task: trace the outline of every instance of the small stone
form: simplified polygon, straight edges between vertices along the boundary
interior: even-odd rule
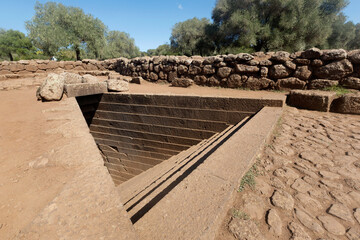
[[[271,209],[268,211],[267,218],[267,222],[269,226],[269,231],[273,234],[277,236],[280,236],[282,233],[282,223],[281,219],[278,214],[276,210],[275,209]]]
[[[358,204],[360,204],[360,193],[353,191],[349,192],[348,194],[353,200],[357,201]]]
[[[306,151],[299,154],[300,158],[301,158],[310,162],[314,164],[314,165],[319,164],[329,165],[331,166],[334,164],[329,160],[327,160],[325,159],[315,152],[311,151]]]
[[[354,223],[354,221],[351,215],[351,213],[349,209],[345,205],[337,203],[333,204],[332,204],[328,211],[328,213],[339,218],[349,222]]]
[[[233,235],[236,239],[256,240],[260,240],[264,239],[264,238],[261,233],[255,222],[251,220],[244,220],[236,218],[233,218],[229,224],[229,230]]]
[[[319,181],[325,185],[330,188],[334,188],[340,190],[344,189],[343,188],[343,185],[341,183],[328,180],[322,179]]]
[[[347,185],[355,190],[360,191],[360,181],[357,181],[353,179],[349,178],[350,179],[345,179],[345,181]]]
[[[271,201],[273,205],[281,208],[287,210],[291,211],[293,208],[294,204],[294,200],[292,196],[288,193],[284,191],[280,190],[275,190],[273,196],[271,197]]]
[[[284,183],[278,178],[277,177],[273,177],[271,180],[271,185],[275,188],[280,189],[284,189],[286,187]]]
[[[299,177],[299,175],[292,169],[288,167],[284,167],[280,168],[274,171],[274,175],[280,177],[282,177],[288,179],[295,179]]]
[[[311,238],[308,234],[301,226],[301,225],[295,222],[291,222],[288,226],[289,230],[290,230],[292,235],[291,240],[311,240]]]
[[[344,235],[346,230],[344,226],[340,223],[333,217],[326,215],[322,216],[319,216],[318,218],[322,223],[325,229],[331,233],[331,234],[338,235]]]
[[[56,100],[56,101],[61,100],[62,96],[63,96],[64,86],[64,79],[58,75],[53,73],[50,73],[47,77],[42,84],[40,88],[39,94],[43,100],[49,101]]]
[[[136,84],[140,84],[145,80],[141,77],[133,77],[131,81],[129,82],[132,83]]]
[[[360,225],[360,208],[356,208],[358,209],[355,209],[354,214],[355,219],[357,220]]]
[[[30,168],[37,169],[45,167],[49,165],[49,161],[48,158],[45,158],[41,156],[35,160],[30,162],[29,165]]]
[[[312,186],[304,181],[305,180],[299,179],[298,179],[291,185],[291,189],[292,188],[298,191],[298,192],[305,193],[311,190],[312,188]]]
[[[324,178],[326,178],[332,180],[337,180],[341,177],[339,175],[328,171],[320,171],[319,174]]]
[[[349,240],[359,240],[360,238],[360,230],[353,227],[351,228],[347,231],[346,236]]]
[[[320,209],[324,208],[323,207],[319,201],[311,197],[307,194],[301,193],[297,193],[299,194],[295,195],[295,198],[299,200],[305,208],[312,211]]]
[[[346,205],[352,205],[353,201],[350,196],[342,191],[336,190],[330,192],[330,195],[339,202]]]
[[[319,234],[323,234],[324,232],[324,231],[320,224],[317,223],[314,218],[309,216],[308,214],[301,210],[297,208],[295,210],[296,216],[303,225],[313,231]]]
[[[129,83],[125,81],[121,80],[112,79],[108,79],[107,82],[109,92],[110,91],[122,92],[129,91]]]

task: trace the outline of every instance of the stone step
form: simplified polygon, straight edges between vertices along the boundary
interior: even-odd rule
[[[152,167],[153,167],[153,165],[142,163],[132,161],[123,159],[120,160],[118,157],[113,157],[107,156],[105,160],[106,161],[113,164],[117,164],[122,166],[124,165],[130,167],[134,169],[136,169],[144,171]]]
[[[163,134],[158,134],[147,132],[134,131],[125,129],[110,128],[91,124],[90,128],[90,132],[92,133],[94,132],[99,133],[110,134],[120,136],[126,136],[131,138],[135,138],[147,140],[157,141],[162,142],[179,144],[186,145],[192,145],[196,144],[202,140],[203,139],[195,138],[191,138],[175,136]]]
[[[148,132],[162,134],[178,136],[182,137],[197,138],[204,139],[210,137],[217,132],[203,130],[183,128],[179,127],[175,127],[156,125],[156,123],[152,124],[136,123],[132,122],[104,119],[97,118],[92,120],[92,124],[95,125],[107,127],[111,127],[115,128],[132,130],[144,132]]]
[[[174,156],[167,160],[156,166],[156,168],[151,168],[150,170],[146,171],[130,180],[118,186],[118,189],[122,203],[129,205],[129,203],[139,195],[146,191],[155,183],[166,176],[165,175],[172,170],[175,169],[175,164],[179,161],[188,156],[202,146],[208,143],[211,140],[207,139],[194,146],[193,146],[186,150],[179,153],[178,155]]]
[[[181,151],[186,149],[190,147],[192,145],[187,145],[170,143],[155,141],[145,139],[133,138],[126,136],[122,136],[110,134],[102,133],[92,132],[93,137],[96,139],[96,143],[100,144],[115,143],[119,142],[119,144],[123,143],[127,143],[137,145],[144,145],[156,148],[160,148],[177,151]]]
[[[212,152],[214,147],[218,144],[222,142],[228,136],[232,133],[232,129],[237,128],[232,126],[227,129],[213,137],[205,141],[191,149],[184,152],[186,153],[179,156],[173,157],[179,161],[171,166],[170,161],[171,163],[172,158],[168,160],[166,165],[172,168],[171,170],[167,169],[162,169],[165,170],[166,174],[161,174],[162,178],[157,180],[152,187],[133,198],[129,201],[125,202],[124,204],[133,222],[136,222],[139,217],[141,217],[144,212],[148,211],[148,206],[149,202],[153,201],[154,202],[157,196],[161,195],[167,188],[171,188],[171,184],[173,186],[177,179],[187,171],[192,168],[207,155]]]
[[[223,121],[203,120],[193,119],[188,119],[184,117],[179,118],[177,117],[160,116],[152,115],[147,115],[140,113],[122,113],[107,111],[97,110],[95,114],[94,119],[105,119],[122,121],[149,124],[154,124],[164,126],[185,128],[219,132],[226,128],[229,125]]]
[[[107,102],[134,104],[150,105],[165,106],[187,108],[214,109],[224,110],[229,111],[238,111],[238,110],[250,112],[256,112],[260,110],[263,106],[282,107],[283,105],[283,101],[278,99],[262,99],[240,98],[205,96],[192,96],[170,95],[161,95],[157,94],[152,95],[150,94],[146,95],[140,94],[113,94],[104,94],[102,100],[102,101]]]
[[[222,224],[239,185],[243,176],[253,164],[264,146],[266,141],[270,136],[280,117],[282,112],[282,108],[273,108],[265,107],[243,125],[234,128],[231,134],[226,137],[208,154],[195,163],[182,174],[166,188],[155,196],[145,198],[148,203],[136,212],[136,215],[130,214],[132,221],[140,239],[177,239],[180,235],[182,239],[215,239],[216,234]],[[156,231],[148,231],[148,229],[156,229]]]
[[[147,115],[151,115],[172,117],[194,119],[206,120],[217,121],[224,121],[229,124],[235,124],[240,121],[244,118],[255,113],[253,112],[230,111],[228,110],[217,110],[207,109],[178,107],[166,106],[144,105],[127,104],[119,103],[100,102],[97,110],[118,112],[125,113],[139,113]]]
[[[99,147],[117,146],[126,147],[124,148],[130,149],[144,151],[158,153],[160,153],[173,156],[177,154],[181,151],[177,150],[170,150],[162,148],[156,148],[148,146],[142,145],[136,145],[123,142],[113,142],[109,141],[108,144],[110,145],[104,145],[100,146],[99,144]],[[106,150],[108,149],[103,149]]]

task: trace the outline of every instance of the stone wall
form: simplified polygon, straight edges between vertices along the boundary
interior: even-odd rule
[[[342,49],[334,50],[321,50],[313,48],[302,52],[290,53],[282,51],[264,53],[260,52],[252,54],[241,53],[236,55],[232,54],[208,57],[192,56],[194,57],[174,56],[146,57],[130,59],[118,59],[116,69],[121,75],[136,76],[140,76],[149,81],[160,81],[164,80],[170,82],[176,78],[190,78],[198,85],[227,87],[232,88],[246,88],[255,90],[262,89],[319,89],[339,84],[345,87],[356,89],[360,89],[360,50],[356,50],[348,52]]]
[[[232,88],[245,88],[254,90],[269,89],[320,89],[338,84],[345,87],[360,90],[360,50],[346,51],[342,49],[330,50],[321,50],[313,48],[308,50],[291,54],[283,51],[264,53],[260,52],[252,54],[241,53],[236,55],[231,54],[207,57],[193,56],[194,57],[178,56],[145,57],[130,59],[123,58],[100,61],[86,59],[82,61],[62,61],[58,62],[45,60],[35,60],[12,62],[5,61],[0,63],[0,79],[34,76],[51,72],[71,71],[86,74],[108,75],[110,71],[115,70],[123,75],[135,77],[140,76],[146,80],[154,82],[161,81],[171,82],[176,78],[191,78],[197,85],[212,86],[218,86]]]
[[[101,75],[106,75],[108,70],[114,69],[114,64],[118,62],[116,59],[101,61],[92,60],[88,59],[85,59],[81,61],[63,61],[37,60],[24,60],[11,62],[7,61],[0,62],[0,79],[33,77],[45,75],[51,72],[62,72],[66,71],[75,72],[86,74],[89,73]]]

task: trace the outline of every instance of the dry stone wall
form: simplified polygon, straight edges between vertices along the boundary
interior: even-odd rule
[[[37,60],[24,60],[11,62],[7,61],[0,62],[0,80],[5,79],[17,78],[21,78],[45,75],[52,72],[62,72],[66,71],[75,72],[86,74],[91,73],[89,74],[108,75],[107,71],[114,69],[114,64],[117,63],[117,59],[114,59],[102,61],[93,60],[85,59],[81,61],[63,61]]]
[[[342,49],[330,50],[321,50],[313,48],[302,52],[290,53],[283,51],[266,53],[260,52],[252,54],[242,53],[235,55],[231,54],[207,57],[193,56],[194,57],[174,56],[145,57],[130,59],[118,59],[116,66],[116,70],[121,74],[134,77],[139,76],[150,81],[166,81],[171,82],[176,78],[190,78],[198,85],[227,87],[232,88],[246,88],[255,90],[268,89],[320,89],[339,84],[346,87],[360,90],[360,50],[356,50],[348,52]]]
[[[178,78],[183,79],[192,79],[197,85],[226,87],[231,88],[245,88],[254,90],[271,89],[283,90],[288,89],[320,89],[338,84],[347,88],[360,90],[360,50],[346,51],[342,49],[324,50],[313,48],[302,52],[290,53],[282,51],[265,53],[259,52],[252,54],[242,53],[207,57],[195,56],[191,57],[181,56],[167,56],[145,57],[130,59],[123,58],[100,61],[86,59],[82,61],[62,61],[58,62],[45,60],[35,60],[12,62],[5,61],[0,63],[0,79],[31,76],[59,71],[72,71],[85,74],[109,75],[109,71],[116,71],[125,76],[140,77],[153,82],[171,82]]]

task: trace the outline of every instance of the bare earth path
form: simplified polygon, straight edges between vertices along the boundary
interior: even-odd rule
[[[266,148],[258,161],[257,168],[260,174],[256,179],[256,184],[253,190],[247,188],[243,191],[238,193],[232,209],[230,209],[217,239],[341,239],[360,240],[360,116],[306,111],[287,107],[273,139]]]

